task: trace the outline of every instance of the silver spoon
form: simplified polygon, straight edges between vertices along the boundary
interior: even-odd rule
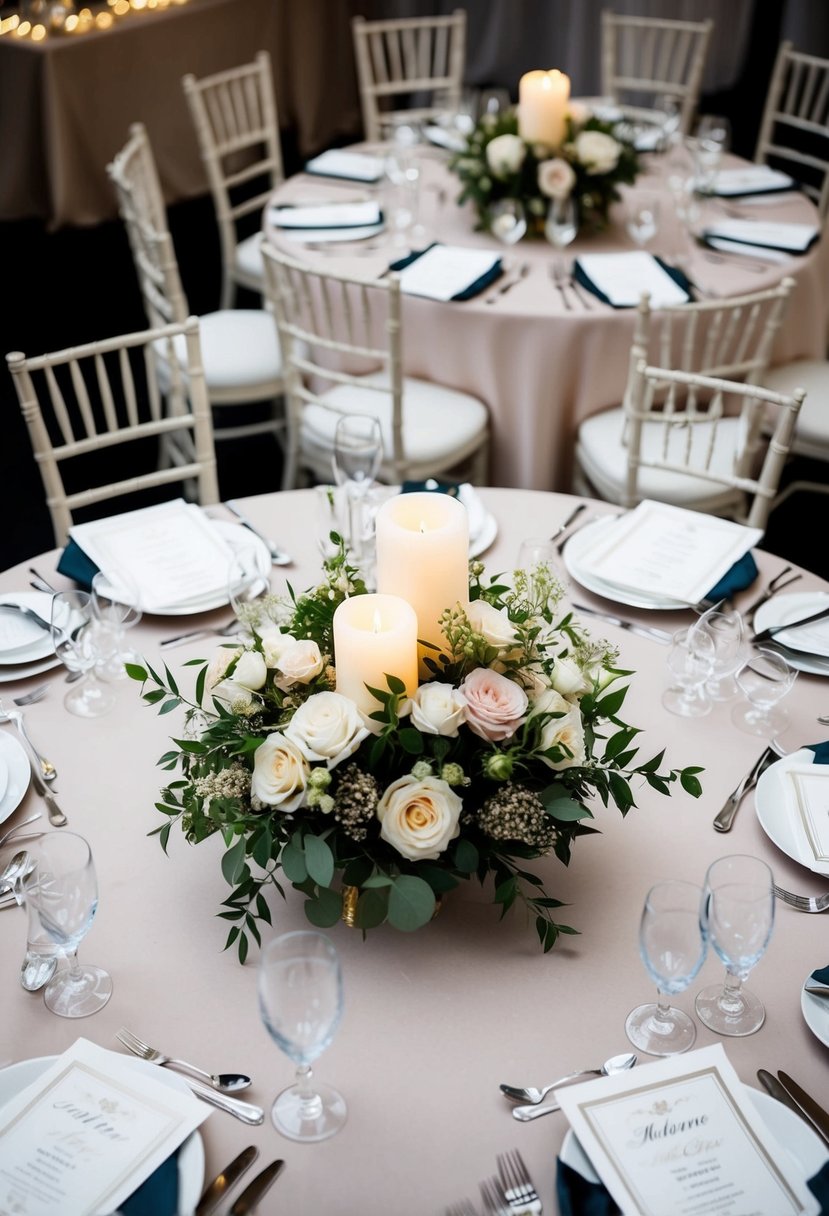
[[[13,891],[17,879],[30,870],[33,863],[28,851],[20,850],[9,861],[0,874],[0,890],[6,890]]]
[[[571,1074],[573,1078],[582,1075],[600,1075],[607,1076],[628,1070],[637,1063],[637,1054],[631,1053],[611,1057],[597,1070],[588,1070],[584,1073]],[[538,1105],[541,1099],[531,1099],[533,1105],[517,1106],[512,1110],[512,1115],[516,1120],[524,1122],[531,1121],[542,1116],[560,1109],[559,1104]],[[546,1087],[542,1091],[529,1089],[523,1092],[529,1093],[541,1093],[542,1097],[548,1092],[550,1087]],[[559,1085],[563,1082],[559,1080],[553,1085]]]

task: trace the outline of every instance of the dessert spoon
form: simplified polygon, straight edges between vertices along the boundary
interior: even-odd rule
[[[636,1054],[630,1053],[611,1057],[598,1069],[585,1070],[580,1073],[571,1074],[540,1090],[529,1088],[525,1090],[512,1089],[512,1093],[539,1094],[538,1098],[530,1098],[531,1105],[517,1106],[512,1111],[513,1117],[519,1121],[526,1122],[561,1109],[558,1103],[539,1105],[544,1095],[552,1088],[581,1076],[608,1076],[631,1069],[637,1062]],[[506,1087],[501,1086],[503,1092],[507,1092]]]

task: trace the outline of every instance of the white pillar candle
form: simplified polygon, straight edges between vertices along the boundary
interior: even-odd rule
[[[381,705],[365,685],[388,691],[387,675],[397,676],[406,686],[406,696],[412,696],[417,689],[417,619],[414,609],[402,598],[386,594],[356,596],[345,600],[336,609],[333,620],[336,691],[353,701],[362,712],[369,714],[381,709]]]
[[[448,495],[432,492],[397,495],[387,500],[379,510],[376,517],[377,583],[379,591],[400,596],[411,604],[417,615],[419,639],[445,650],[446,640],[439,623],[441,613],[459,603],[465,608],[468,604],[468,514],[462,503]],[[421,660],[428,654],[437,659],[437,652],[426,647],[418,647]]]
[[[524,141],[531,144],[541,144],[553,149],[559,148],[564,140],[566,129],[566,115],[570,92],[570,78],[558,70],[534,70],[522,76],[519,83],[518,132]]]

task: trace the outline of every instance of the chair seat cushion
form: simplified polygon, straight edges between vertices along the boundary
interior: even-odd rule
[[[208,393],[213,404],[265,398],[280,392],[283,366],[275,323],[272,315],[263,310],[239,310],[221,310],[203,315],[199,318],[202,355]],[[186,362],[186,348],[184,336],[175,338],[176,353],[182,363]]]
[[[262,284],[264,279],[264,265],[261,252],[262,234],[256,233],[236,244],[235,263],[238,279],[253,284]]]
[[[577,459],[586,476],[603,499],[621,503],[626,498],[627,448],[622,443],[625,421],[623,408],[614,408],[592,416],[580,425],[577,446]],[[639,467],[638,496],[715,514],[734,503],[737,492],[700,476]],[[710,464],[711,472],[731,477],[741,432],[740,418],[724,418],[718,422],[715,448]],[[665,428],[660,423],[644,423],[641,447],[642,458],[652,458],[661,454]],[[691,463],[701,467],[711,435],[712,423],[699,423],[694,429]],[[684,463],[684,447],[687,435],[685,428],[676,427],[671,434],[668,455],[677,463]]]
[[[797,419],[792,451],[804,455],[812,455],[825,460],[829,454],[829,361],[803,359],[764,372],[762,382],[765,387],[790,395],[796,387],[806,389],[806,396]]]
[[[403,443],[406,462],[410,464],[426,462],[444,464],[485,434],[488,418],[487,408],[474,396],[433,383],[413,378],[403,378]],[[339,414],[350,413],[372,414],[380,420],[384,449],[384,463],[393,457],[391,396],[355,385],[338,385],[320,397],[327,405],[308,404],[303,411],[302,443],[314,449],[332,449]],[[374,373],[365,377],[364,383],[387,384],[383,373]]]

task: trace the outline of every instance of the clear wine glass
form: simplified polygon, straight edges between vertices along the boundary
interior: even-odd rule
[[[491,232],[498,240],[507,245],[514,245],[525,236],[527,229],[527,222],[526,213],[523,205],[518,199],[506,198],[496,201],[489,209],[489,227]]]
[[[262,952],[259,968],[258,986],[260,1015],[269,1033],[279,1047],[296,1065],[295,1083],[277,1096],[271,1111],[273,1123],[279,1132],[292,1140],[314,1142],[329,1138],[343,1126],[347,1116],[346,1103],[338,1091],[314,1080],[311,1065],[330,1044],[341,1019],[343,1008],[342,976],[337,952],[328,938],[316,931],[296,931],[271,939]]]
[[[700,618],[700,623],[711,636],[714,646],[714,663],[710,679],[706,682],[705,691],[712,701],[719,702],[729,700],[736,694],[737,688],[734,675],[745,659],[746,649],[745,624],[738,610],[709,610]]]
[[[271,589],[268,578],[262,569],[261,550],[254,544],[242,544],[235,547],[228,566],[227,579],[227,591],[228,601],[239,620],[245,620],[249,615],[249,608]]]
[[[736,672],[736,684],[747,700],[736,704],[732,712],[732,720],[736,726],[749,733],[769,738],[779,735],[788,726],[789,714],[777,703],[792,689],[797,673],[779,653],[769,648],[761,647]]]
[[[549,205],[545,221],[545,235],[548,241],[558,250],[562,250],[571,244],[577,235],[578,223],[578,216],[576,203],[572,195],[564,199],[552,199]]]
[[[336,484],[345,487],[347,503],[347,542],[358,565],[363,560],[368,495],[381,463],[383,454],[382,432],[378,419],[370,415],[351,414],[342,416],[338,421],[335,435],[333,457],[333,470]]]
[[[705,686],[713,671],[715,652],[714,643],[710,635],[698,624],[674,633],[667,661],[670,678],[669,686],[662,695],[662,705],[671,712],[684,717],[701,717],[711,712],[712,704],[705,691]]]
[[[104,685],[96,678],[95,669],[101,655],[92,606],[92,594],[80,591],[66,591],[53,595],[51,614],[51,633],[56,655],[71,673],[81,673],[82,678],[75,683],[64,698],[64,706],[71,712],[79,716],[92,718],[106,714],[114,707],[116,699],[112,690]]]
[[[629,198],[626,205],[626,229],[630,237],[638,247],[644,249],[650,245],[658,232],[660,217],[660,201],[656,196],[637,194]]]
[[[695,1042],[696,1030],[693,1020],[683,1011],[670,1005],[668,998],[685,990],[699,972],[706,954],[706,942],[700,926],[701,889],[694,884],[673,880],[657,883],[647,894],[640,923],[639,940],[640,955],[647,971],[657,988],[657,1002],[640,1005],[629,1014],[625,1024],[627,1036],[636,1047],[651,1055],[668,1056],[688,1050]]]
[[[695,164],[695,186],[698,192],[709,195],[713,191],[723,154],[730,145],[730,124],[725,117],[714,115],[704,115],[700,119],[696,127],[693,145]]]
[[[45,833],[26,846],[35,862],[34,868],[22,881],[22,892],[30,913],[35,912],[42,928],[69,962],[69,968],[59,970],[44,991],[45,1005],[53,1012],[63,1017],[78,1018],[96,1013],[106,1004],[112,993],[112,980],[108,973],[99,967],[79,964],[77,950],[92,924],[98,905],[98,884],[90,847],[85,838],[72,832],[61,831]]]
[[[745,855],[731,855],[718,859],[709,866],[704,885],[702,919],[703,929],[712,947],[726,967],[725,983],[702,989],[696,996],[695,1008],[700,1021],[719,1034],[744,1037],[758,1030],[765,1020],[765,1010],[759,998],[743,987],[743,982],[765,952],[773,930],[775,907],[772,870],[761,859]]]
[[[125,664],[139,662],[140,658],[135,651],[125,646],[125,633],[141,621],[142,613],[140,592],[134,579],[125,573],[99,571],[92,579],[92,606],[94,618],[98,623],[98,637],[101,650],[109,650],[97,665],[97,673],[107,680],[119,680],[127,677]],[[105,640],[108,636],[110,643],[109,647],[105,647]]]

